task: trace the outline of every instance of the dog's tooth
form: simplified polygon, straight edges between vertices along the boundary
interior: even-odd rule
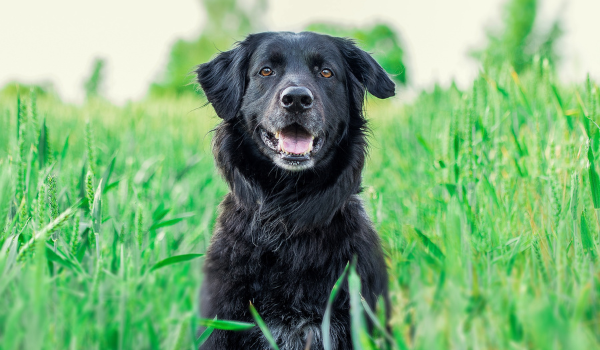
[[[275,134],[275,138],[278,139],[279,139],[280,135],[280,133],[278,130]]]

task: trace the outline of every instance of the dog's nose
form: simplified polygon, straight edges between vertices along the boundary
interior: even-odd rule
[[[308,88],[304,87],[293,86],[287,88],[282,91],[280,101],[282,106],[289,111],[297,112],[309,109],[312,107],[313,99],[313,94]]]

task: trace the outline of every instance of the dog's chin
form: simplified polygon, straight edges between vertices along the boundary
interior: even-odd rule
[[[311,135],[307,130],[296,124],[292,124],[282,129],[272,132],[264,128],[260,127],[260,140],[263,147],[260,147],[267,156],[279,167],[289,171],[302,171],[314,167],[316,163],[316,157],[323,147],[324,141],[324,137]]]

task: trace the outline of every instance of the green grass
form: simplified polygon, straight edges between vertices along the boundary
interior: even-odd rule
[[[600,182],[597,165],[600,147],[598,87],[592,82],[570,87],[553,84],[548,72],[528,72],[519,77],[505,69],[500,76],[479,78],[468,92],[454,88],[424,92],[410,105],[368,98],[368,109],[372,130],[370,157],[364,175],[363,199],[387,250],[393,310],[390,335],[378,327],[372,339],[365,338],[364,317],[382,320],[380,307],[365,314],[353,312],[355,343],[366,349],[600,349],[600,302],[599,232]],[[15,97],[0,97],[0,272],[0,349],[193,349],[197,344],[197,327],[240,329],[253,325],[197,319],[201,258],[209,242],[218,204],[228,190],[214,167],[210,146],[210,130],[218,121],[210,107],[198,109],[201,99],[159,100],[132,103],[120,108],[95,99],[80,107],[64,104],[48,96],[39,96],[33,106],[31,97],[23,93],[20,106],[28,106],[17,122]],[[365,307],[355,289],[351,294],[354,311]],[[361,283],[350,268],[351,287]]]

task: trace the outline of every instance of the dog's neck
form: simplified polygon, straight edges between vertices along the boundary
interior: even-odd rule
[[[272,226],[273,222],[285,225],[284,230],[290,234],[296,233],[299,228],[317,228],[327,226],[353,195],[360,191],[361,181],[361,173],[364,163],[366,146],[362,129],[349,132],[345,139],[333,152],[342,152],[346,155],[352,155],[354,158],[332,157],[344,160],[340,163],[329,164],[327,168],[318,167],[300,172],[290,172],[277,167],[250,143],[254,142],[241,131],[235,129],[235,124],[224,122],[216,128],[216,132],[213,142],[213,150],[218,167],[228,184],[233,195],[241,207],[254,213],[254,224],[261,226]]]

